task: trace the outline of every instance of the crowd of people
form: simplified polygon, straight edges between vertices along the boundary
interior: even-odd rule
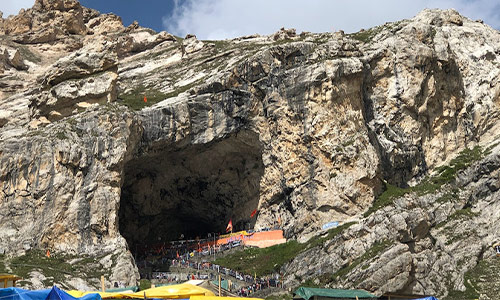
[[[281,275],[276,274],[262,278],[257,278],[256,275],[253,276],[246,274],[209,262],[199,262],[181,259],[182,260],[174,259],[172,261],[172,266],[194,269],[198,271],[203,270],[211,270],[219,274],[233,277],[248,284],[248,285],[240,287],[237,285],[233,285],[233,290],[240,296],[246,297],[259,290],[271,287],[283,287],[283,283],[280,279]],[[207,278],[205,277],[201,278],[199,273],[192,279],[209,279],[211,280],[216,279],[213,273],[209,273]]]
[[[246,274],[209,262],[195,260],[204,260],[204,256],[218,254],[242,245],[241,241],[230,239],[228,243],[214,246],[206,243],[204,245],[205,240],[200,240],[178,241],[154,245],[144,246],[140,249],[136,248],[136,261],[141,273],[141,278],[154,279],[164,283],[177,282],[194,279],[211,280],[216,280],[218,274],[232,277],[240,281],[240,284],[232,284],[226,288],[242,297],[247,297],[260,290],[272,287],[283,287],[283,282],[280,280],[281,276],[277,274],[263,278],[259,278]],[[158,270],[171,266],[186,269],[187,273],[179,273],[175,274],[168,272],[153,272],[153,270]],[[205,270],[210,272],[203,272]]]

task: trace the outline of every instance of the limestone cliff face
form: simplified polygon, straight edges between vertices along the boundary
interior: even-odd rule
[[[450,237],[435,226],[466,205],[476,211],[480,207],[490,211],[495,206],[494,193],[477,197],[476,186],[496,186],[494,157],[490,154],[486,172],[469,170],[459,181],[459,200],[437,201],[445,191],[436,191],[422,195],[409,194],[367,217],[362,216],[388,186],[416,186],[468,147],[487,146],[497,140],[499,87],[500,33],[480,22],[470,21],[454,11],[425,10],[412,19],[383,25],[357,34],[329,33],[296,35],[295,30],[282,30],[271,36],[251,36],[225,41],[198,41],[194,35],[181,39],[141,27],[136,23],[124,28],[119,18],[81,7],[77,1],[39,0],[34,7],[1,22],[0,91],[0,231],[0,251],[12,257],[31,249],[51,249],[66,253],[106,257],[112,271],[107,280],[133,282],[139,277],[130,251],[141,241],[154,242],[222,231],[230,218],[241,229],[251,226],[263,229],[279,222],[289,238],[307,239],[320,231],[322,224],[332,221],[359,222],[342,235],[286,266],[287,280],[293,283],[340,271],[375,246],[385,249],[370,258],[371,265],[352,266],[344,277],[328,285],[363,287],[374,292],[399,291],[446,294],[449,290],[463,288],[464,272],[474,267],[498,232],[490,229],[499,216],[488,215],[487,225],[474,232],[470,239],[482,246],[464,251],[450,263],[450,257],[463,243],[442,246],[441,241]],[[248,217],[255,208],[259,211],[255,220]],[[442,274],[454,269],[450,278]],[[437,286],[448,279],[450,284]],[[442,188],[455,190],[450,184]]]

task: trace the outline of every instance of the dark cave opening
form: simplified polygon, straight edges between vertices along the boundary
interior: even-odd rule
[[[202,239],[213,233],[224,234],[228,221],[232,219],[234,231],[252,228],[256,218],[250,218],[251,212],[258,207],[260,188],[260,180],[263,173],[262,151],[257,134],[249,131],[240,131],[225,138],[206,144],[187,145],[181,148],[171,146],[151,154],[138,157],[128,162],[125,167],[119,213],[119,231],[127,241],[131,251],[136,257],[138,249],[181,239]]]

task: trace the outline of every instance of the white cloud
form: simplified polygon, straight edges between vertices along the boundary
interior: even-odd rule
[[[36,0],[0,0],[0,9],[3,13],[3,17],[5,18],[9,16],[10,15],[17,15],[20,9],[23,8],[31,8]]]
[[[482,19],[488,24],[496,28],[500,28],[500,0],[423,0],[419,1],[411,0],[347,0],[254,0],[250,1],[242,0],[188,0],[182,1],[176,0],[174,10],[172,14],[163,18],[164,29],[176,35],[183,36],[188,33],[196,34],[200,39],[221,39],[257,33],[262,34],[269,34],[276,31],[281,27],[295,28],[299,31],[324,32],[342,29],[347,32],[354,32],[364,28],[369,28],[386,22],[409,18],[413,17],[424,8],[455,8],[462,14],[473,19]]]

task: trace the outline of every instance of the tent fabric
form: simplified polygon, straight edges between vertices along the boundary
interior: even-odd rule
[[[34,291],[11,287],[11,288],[0,289],[0,300],[78,300],[76,299],[85,300],[101,300],[100,296],[96,294],[88,295],[80,295],[75,297],[65,292],[55,286],[51,289],[38,290]]]
[[[47,296],[51,290],[49,289],[40,290],[34,291],[27,290],[19,288],[10,287],[8,288],[4,288],[0,289],[0,300],[45,300]]]
[[[111,293],[122,292],[127,292],[131,291],[133,292],[137,292],[139,288],[138,286],[132,286],[128,287],[120,288],[106,289],[106,291]]]
[[[125,295],[125,298],[144,298],[144,294],[148,298],[159,298],[166,299],[164,298],[173,299],[182,299],[189,298],[192,296],[215,296],[215,294],[209,290],[201,287],[185,283],[181,284],[166,286],[152,288],[132,294]]]
[[[102,299],[111,299],[126,298],[132,294],[133,293],[119,292],[102,292],[94,291],[86,292],[75,290],[71,290],[66,293],[76,298],[91,297],[95,297],[95,295],[97,295]]]
[[[191,299],[189,300],[244,300],[264,300],[260,298],[254,298],[244,297],[246,298],[238,297],[227,297],[209,296],[193,296],[189,298]]]
[[[101,296],[100,295],[95,293],[91,294],[84,295],[80,297],[77,298],[62,290],[61,290],[55,286],[50,290],[50,291],[45,299],[46,300],[78,300],[76,299],[85,300],[101,300]]]
[[[362,299],[377,298],[376,296],[369,293],[363,290],[353,290],[333,289],[313,288],[303,287],[299,287],[294,294],[306,300],[308,300],[312,297],[316,296],[332,298],[349,298],[356,299],[356,297]]]
[[[204,283],[206,281],[204,280],[189,280],[183,283],[186,283],[191,284],[197,286],[198,286]]]
[[[108,292],[86,292],[74,290],[68,291],[68,294],[78,298],[93,295],[97,295],[104,299],[126,299],[128,298],[143,299],[145,294],[147,298],[157,298],[180,299],[186,299],[193,295],[210,296],[215,296],[212,292],[206,289],[189,284],[183,283],[185,284],[180,284],[164,286],[148,289],[134,293],[128,293],[118,292],[114,293]],[[85,300],[92,300],[90,299],[82,299]]]
[[[414,300],[438,300],[438,299],[432,296],[431,296],[429,297],[428,297],[416,299]]]

